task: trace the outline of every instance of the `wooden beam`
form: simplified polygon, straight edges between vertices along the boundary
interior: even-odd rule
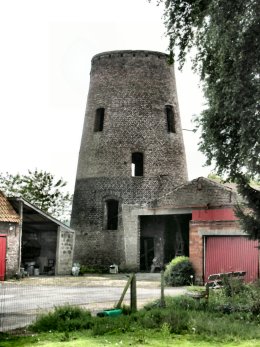
[[[119,301],[118,302],[116,306],[116,308],[120,308],[123,301],[125,295],[131,283],[132,279],[134,275],[135,274],[131,274],[123,291]]]

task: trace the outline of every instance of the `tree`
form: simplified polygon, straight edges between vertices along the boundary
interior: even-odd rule
[[[69,193],[63,191],[67,183],[62,179],[56,180],[53,175],[45,171],[40,171],[36,169],[33,171],[28,170],[28,174],[22,175],[19,174],[13,175],[9,173],[0,173],[0,190],[4,192],[7,197],[21,197],[33,204],[43,211],[59,219],[64,222],[68,222],[70,215],[72,197]]]
[[[240,193],[246,198],[252,213],[247,215],[240,206],[239,216],[242,220],[242,225],[252,238],[260,240],[260,191],[250,186],[250,179],[255,179],[259,181],[260,167],[260,114],[259,110],[260,90],[260,43],[260,1],[254,0],[158,0],[165,4],[164,18],[169,38],[170,61],[173,62],[178,48],[177,58],[182,68],[187,54],[192,48],[196,48],[196,54],[193,60],[193,67],[200,75],[207,103],[205,110],[197,117],[196,122],[201,131],[200,149],[206,156],[208,164],[215,163],[217,175],[224,175],[229,180],[237,182]]]

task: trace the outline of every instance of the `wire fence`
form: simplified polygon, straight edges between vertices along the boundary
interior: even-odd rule
[[[117,304],[127,283],[129,276],[122,274],[118,274],[110,275],[91,275],[80,277],[31,277],[22,279],[18,281],[10,281],[0,282],[0,331],[2,332],[24,327],[32,323],[36,318],[40,314],[51,311],[55,307],[65,305],[79,306],[88,310],[94,315],[103,310],[114,308]],[[160,299],[161,295],[161,287],[160,274],[137,274],[137,308],[139,309],[149,302]],[[165,288],[165,295],[180,295],[184,290],[183,288]],[[123,304],[130,305],[130,290],[128,290],[124,298]]]

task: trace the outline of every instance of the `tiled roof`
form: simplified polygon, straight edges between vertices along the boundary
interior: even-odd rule
[[[20,218],[19,217],[19,216],[15,211],[9,202],[4,194],[0,191],[0,222],[11,222],[18,223]]]

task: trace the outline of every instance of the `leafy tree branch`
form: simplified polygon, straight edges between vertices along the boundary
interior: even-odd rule
[[[244,211],[244,220],[241,212],[242,225],[252,238],[259,238],[260,232],[260,222],[259,195],[249,184],[251,178],[259,181],[260,171],[260,49],[260,2],[255,0],[160,0],[157,2],[165,5],[164,16],[167,33],[169,40],[170,58],[173,62],[176,55],[181,67],[184,63],[188,52],[194,47],[197,52],[193,61],[193,69],[199,73],[207,103],[205,110],[197,117],[196,122],[201,131],[200,149],[206,156],[208,164],[215,163],[217,175],[223,175],[232,181],[237,182],[241,194],[247,200],[252,212],[249,216],[240,206],[240,211]]]
[[[36,169],[33,171],[28,170],[28,174],[22,175],[18,174],[14,175],[9,173],[0,173],[0,190],[4,192],[7,197],[22,197],[29,202],[33,204],[43,211],[57,218],[64,222],[69,222],[72,198],[69,192],[63,191],[67,183],[62,178],[58,180],[50,173]]]

